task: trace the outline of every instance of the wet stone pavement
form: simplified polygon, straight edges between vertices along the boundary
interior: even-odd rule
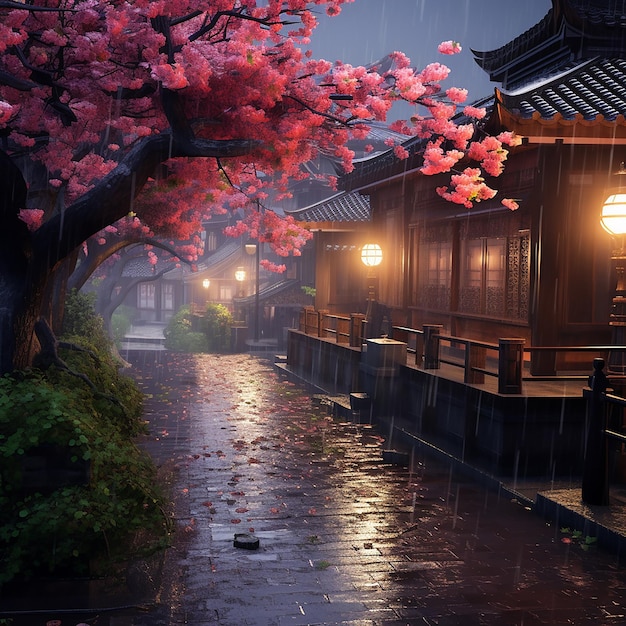
[[[626,568],[616,556],[593,547],[587,551],[522,506],[450,471],[444,464],[415,456],[410,468],[383,463],[384,438],[372,427],[336,421],[300,387],[283,379],[269,361],[249,355],[197,356],[138,351],[129,356],[140,384],[149,396],[146,405],[151,434],[143,444],[170,476],[177,531],[173,547],[168,552],[162,586],[155,603],[107,616],[111,626],[212,625],[245,626],[324,624],[387,625],[603,625],[626,624]],[[234,533],[252,533],[261,542],[257,551],[233,547]]]

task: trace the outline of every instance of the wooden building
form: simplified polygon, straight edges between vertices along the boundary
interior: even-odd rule
[[[411,157],[398,161],[392,151],[361,162],[341,182],[346,196],[361,194],[369,201],[371,220],[368,232],[353,233],[352,243],[356,248],[373,238],[383,247],[384,261],[378,269],[379,301],[391,310],[394,324],[419,328],[424,324],[443,324],[446,334],[494,342],[503,337],[524,337],[527,346],[572,346],[608,344],[611,338],[609,317],[616,279],[611,257],[616,244],[600,225],[601,209],[609,189],[620,181],[614,174],[626,158],[626,21],[616,3],[605,0],[553,0],[551,10],[538,24],[498,50],[474,53],[477,62],[500,86],[486,103],[490,110],[484,126],[490,134],[510,129],[523,138],[522,145],[511,150],[503,176],[486,180],[499,194],[469,210],[441,199],[434,190],[447,179],[420,174],[422,143],[414,138],[404,144]],[[337,275],[351,263],[341,264],[318,243],[316,308],[345,311],[345,284],[364,285],[366,272]],[[589,356],[562,356],[550,351],[532,353],[532,373],[545,374],[588,366]],[[500,204],[502,198],[515,198],[521,207],[513,212]],[[350,308],[366,306],[362,288],[359,303],[349,302]]]

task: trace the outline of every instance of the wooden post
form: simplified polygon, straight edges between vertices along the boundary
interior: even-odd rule
[[[439,336],[443,326],[438,324],[423,324],[424,342],[424,369],[439,369],[440,365],[439,354]]]
[[[485,376],[483,372],[476,371],[472,368],[479,368],[484,369],[486,364],[486,348],[479,346],[472,345],[471,342],[467,342],[465,349],[465,363],[464,382],[468,384],[483,384],[484,382]]]
[[[324,318],[328,311],[329,310],[317,310],[317,337],[324,337]]]
[[[606,427],[606,415],[603,395],[608,387],[608,381],[603,371],[605,363],[603,359],[597,357],[593,362],[594,372],[589,378],[588,388],[583,389],[583,396],[587,401],[587,410],[588,428],[582,480],[582,499],[585,504],[605,506],[609,505],[609,479],[607,441],[604,431]]]
[[[352,347],[361,347],[363,341],[362,332],[362,328],[365,315],[360,313],[350,313],[350,338],[349,345]]]
[[[498,392],[502,394],[522,394],[522,382],[524,347],[525,340],[522,338],[500,338],[499,343],[498,386]]]

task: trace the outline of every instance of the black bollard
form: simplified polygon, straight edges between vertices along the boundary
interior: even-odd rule
[[[591,505],[609,506],[609,482],[607,440],[604,432],[606,428],[606,414],[603,396],[608,387],[608,380],[603,371],[605,360],[597,357],[593,362],[594,372],[589,378],[589,388],[583,390],[583,396],[587,399],[588,413],[588,430],[583,472],[582,489],[582,499],[584,503]]]

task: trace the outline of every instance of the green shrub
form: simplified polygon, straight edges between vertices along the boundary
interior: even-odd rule
[[[110,349],[110,340],[105,330],[104,322],[101,316],[95,314],[95,306],[96,294],[93,292],[87,293],[79,292],[74,289],[69,294],[66,300],[63,321],[62,336],[76,336],[88,338],[102,350],[106,350]]]
[[[164,344],[167,349],[182,352],[191,353],[208,352],[208,345],[205,334],[197,331],[193,327],[192,318],[189,305],[183,305],[178,311],[170,320],[164,331],[165,340]]]
[[[207,303],[206,307],[201,316],[192,316],[189,305],[184,305],[170,320],[164,332],[166,348],[177,351],[190,353],[207,352],[224,352],[229,350],[231,327],[233,323],[233,318],[226,306],[219,304]]]
[[[88,401],[89,396],[75,379],[63,382],[61,378],[53,383],[38,371],[0,378],[0,585],[18,575],[23,580],[36,576],[70,572],[74,576],[88,574],[90,563],[98,562],[103,567],[130,556],[129,549],[138,532],[148,532],[154,539],[142,548],[151,549],[167,536],[167,521],[162,512],[163,499],[157,486],[155,468],[148,456],[142,453],[111,417],[111,401]],[[52,449],[64,450],[72,467],[89,467],[88,479],[80,484],[63,484],[24,488],[25,469],[29,460],[40,459],[44,451]]]
[[[136,312],[135,310],[128,306],[122,305],[116,309],[111,318],[111,323],[112,339],[118,349],[132,325]]]
[[[158,486],[154,464],[134,443],[133,437],[146,429],[142,419],[142,395],[133,380],[120,374],[110,352],[110,342],[104,333],[102,321],[94,313],[89,296],[73,293],[68,301],[65,329],[71,333],[62,338],[83,349],[60,348],[59,355],[70,369],[87,377],[95,387],[63,370],[52,366],[46,371],[15,372],[0,379],[0,586],[18,576],[22,581],[35,576],[69,573],[74,576],[88,574],[93,563],[105,568],[134,555],[162,547],[168,536],[169,522],[163,514],[163,497]],[[39,485],[25,482],[29,475],[28,468],[41,463],[51,454],[57,469],[77,471],[82,480],[64,479]]]
[[[204,318],[201,319],[200,326],[201,330],[206,334],[209,351],[214,352],[224,352],[229,350],[230,346],[230,339],[231,327],[233,323],[233,317],[227,308],[223,305],[219,304],[207,303],[204,314]]]

